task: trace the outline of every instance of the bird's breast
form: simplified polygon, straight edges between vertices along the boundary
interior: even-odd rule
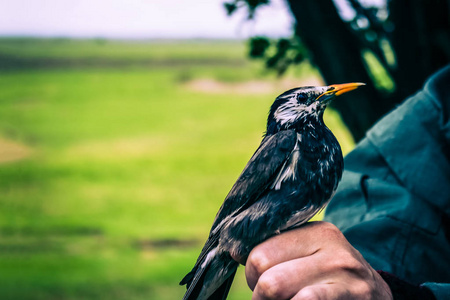
[[[322,136],[323,138],[318,140],[315,136],[302,134],[297,133],[297,140],[295,146],[287,160],[282,166],[271,186],[272,190],[279,190],[286,186],[295,189],[297,185],[308,186],[312,190],[326,198],[335,190],[342,174],[343,162],[341,150],[339,144],[331,133],[331,138],[326,131]]]

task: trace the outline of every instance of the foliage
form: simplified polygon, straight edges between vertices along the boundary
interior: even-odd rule
[[[232,15],[238,8],[243,7],[247,7],[248,9],[248,19],[252,19],[257,8],[263,5],[268,5],[270,2],[270,0],[232,0],[234,1],[224,3],[224,6],[226,10],[228,15]]]
[[[267,69],[275,71],[279,76],[284,74],[290,66],[297,65],[304,61],[307,57],[306,49],[300,40],[299,36],[294,35],[292,38],[283,38],[271,40],[269,38],[262,36],[258,36],[250,38],[249,43],[249,51],[248,53],[250,58],[263,60]],[[232,15],[238,8],[246,7],[247,9],[248,18],[250,19],[254,18],[256,10],[261,6],[270,4],[270,0],[235,0],[232,2],[225,2],[224,5],[228,15]]]
[[[305,61],[306,55],[306,50],[296,37],[289,39],[282,38],[275,41],[271,41],[267,38],[263,37],[255,37],[250,39],[249,45],[249,57],[256,59],[263,59],[267,68],[276,71],[278,75],[284,74],[290,65],[297,65]]]

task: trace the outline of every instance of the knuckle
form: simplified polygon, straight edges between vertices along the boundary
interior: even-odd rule
[[[250,254],[247,260],[246,267],[249,268],[255,273],[259,275],[263,274],[265,271],[269,269],[271,265],[270,263],[270,259],[263,250],[261,250],[257,248],[255,248]]]
[[[365,280],[370,280],[372,277],[371,270],[369,265],[362,262],[356,258],[352,257],[347,260],[346,265],[346,269],[357,275],[360,279]]]
[[[283,294],[283,281],[282,277],[276,274],[266,273],[264,273],[259,279],[257,285],[259,294],[265,299],[282,299],[284,295]]]
[[[361,274],[361,275],[365,273],[365,266],[355,257],[349,252],[346,250],[336,250],[333,254],[334,259],[330,260],[329,266],[330,270],[343,270],[348,271],[354,273]]]
[[[334,224],[326,222],[322,222],[320,225],[320,235],[324,237],[325,238],[332,238],[330,239],[342,238],[343,234],[341,232]]]
[[[295,298],[295,299],[308,300],[319,300],[320,298],[319,291],[310,287],[305,287],[299,292],[297,294]]]
[[[371,285],[367,282],[363,281],[361,281],[357,284],[356,284],[353,286],[355,293],[358,297],[358,299],[372,299],[373,289]]]
[[[350,254],[348,253],[347,253],[343,255],[341,259],[342,261],[342,265],[344,269],[350,270],[354,272],[358,272],[364,271],[364,267],[362,263],[356,258]]]

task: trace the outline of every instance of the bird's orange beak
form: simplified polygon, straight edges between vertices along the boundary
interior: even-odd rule
[[[317,97],[316,102],[317,100],[322,103],[327,104],[332,101],[335,97],[345,93],[356,89],[361,86],[365,85],[365,83],[348,83],[344,84],[339,84],[329,85],[324,93]]]
[[[339,96],[340,95],[356,89],[361,86],[363,86],[366,84],[364,83],[359,83],[358,82],[354,83],[336,84],[328,86],[329,89],[328,90],[326,93],[330,92],[334,94],[335,96]]]

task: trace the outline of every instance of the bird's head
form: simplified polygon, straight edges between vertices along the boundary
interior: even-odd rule
[[[287,91],[277,97],[271,107],[268,118],[266,135],[273,134],[281,130],[285,130],[297,128],[301,128],[309,124],[318,122],[323,123],[323,113],[328,104],[337,96],[355,89],[366,84],[362,83],[349,83],[345,84],[338,84],[327,86],[312,86],[295,88]]]

